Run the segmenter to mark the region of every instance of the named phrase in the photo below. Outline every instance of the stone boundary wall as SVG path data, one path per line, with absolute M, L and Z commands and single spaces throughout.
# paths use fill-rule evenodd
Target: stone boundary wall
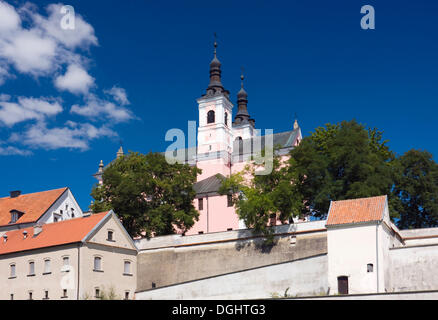
M 206 278 L 144 291 L 135 293 L 135 300 L 153 300 L 157 299 L 164 300 L 168 299 L 177 300 L 188 299 L 192 300 L 199 299 L 206 299 L 210 300 L 219 299 L 223 300 L 232 299 L 265 299 L 284 295 L 285 291 L 289 294 L 293 295 L 300 294 L 323 294 L 327 292 L 327 254 L 320 255 L 272 265 Z
M 139 252 L 137 258 L 137 292 L 231 273 L 292 261 L 323 254 L 327 254 L 327 233 L 325 227 L 325 221 L 316 221 L 296 224 L 276 226 L 275 246 L 264 246 L 262 237 L 256 236 L 248 229 L 189 236 L 174 235 L 154 238 L 150 240 L 141 240 L 136 242 Z

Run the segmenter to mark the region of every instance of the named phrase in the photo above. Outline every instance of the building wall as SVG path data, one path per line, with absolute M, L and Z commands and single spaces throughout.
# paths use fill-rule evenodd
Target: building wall
M 77 243 L 9 254 L 0 256 L 0 300 L 10 300 L 10 294 L 14 294 L 14 299 L 24 300 L 29 298 L 29 291 L 32 291 L 32 298 L 39 301 L 45 297 L 44 291 L 49 291 L 49 299 L 65 299 L 72 300 L 90 298 L 94 298 L 95 288 L 100 288 L 101 292 L 113 288 L 118 298 L 125 299 L 125 292 L 129 292 L 129 299 L 133 299 L 136 286 L 137 278 L 137 250 L 129 236 L 121 227 L 120 223 L 111 214 L 99 229 L 94 230 L 89 241 L 85 243 Z M 102 266 L 101 271 L 94 271 L 94 258 L 97 256 L 101 258 Z M 44 259 L 50 259 L 51 270 L 50 274 L 44 274 Z M 131 274 L 124 274 L 124 261 L 131 261 Z M 35 261 L 35 275 L 29 277 L 29 261 Z M 16 278 L 10 278 L 10 264 L 16 264 Z M 69 256 L 69 266 L 66 271 L 62 261 L 65 256 Z M 108 230 L 113 231 L 113 241 L 107 241 Z M 67 297 L 63 297 L 63 289 L 67 289 Z
M 234 230 L 239 229 L 239 220 L 238 216 L 235 212 L 235 208 L 232 206 L 228 207 L 227 196 L 215 195 L 213 196 L 207 196 L 203 197 L 203 210 L 199 210 L 199 199 L 194 199 L 194 206 L 200 213 L 199 220 L 194 225 L 186 234 L 191 235 L 197 234 L 201 232 L 205 233 L 210 232 L 217 232 L 226 231 L 230 228 Z
M 0 278 L 0 300 L 9 300 L 12 293 L 15 300 L 24 300 L 29 299 L 29 291 L 32 291 L 32 298 L 35 300 L 40 300 L 44 298 L 44 291 L 49 290 L 49 299 L 64 299 L 73 300 L 77 298 L 77 284 L 78 248 L 77 244 L 68 245 L 16 253 L 0 256 Z M 50 259 L 51 263 L 51 274 L 44 274 L 44 259 Z M 63 257 L 68 256 L 71 268 L 69 272 L 63 271 Z M 34 261 L 35 265 L 35 276 L 29 276 L 29 261 Z M 14 262 L 16 266 L 16 278 L 10 279 L 10 266 Z M 67 294 L 68 298 L 62 298 L 64 288 L 67 288 Z
M 379 234 L 379 226 L 375 223 L 367 225 L 361 224 L 349 226 L 335 227 L 328 228 L 327 234 L 328 250 L 328 283 L 331 294 L 338 294 L 338 276 L 348 276 L 349 293 L 366 293 L 377 292 L 377 274 L 382 282 L 383 265 L 381 270 L 378 269 L 377 241 Z M 367 264 L 373 264 L 373 272 L 367 272 Z
M 115 247 L 106 246 L 97 244 L 88 243 L 81 248 L 80 264 L 81 268 L 80 273 L 80 299 L 95 299 L 95 289 L 99 288 L 100 292 L 104 292 L 108 293 L 113 289 L 117 299 L 125 299 L 125 291 L 129 294 L 128 298 L 133 299 L 136 286 L 136 280 L 137 270 L 136 251 Z M 101 271 L 94 271 L 94 259 L 96 256 L 101 258 Z M 124 274 L 124 264 L 125 260 L 131 262 L 131 275 Z
M 92 233 L 89 240 L 81 249 L 80 263 L 81 267 L 80 288 L 80 299 L 91 298 L 95 298 L 95 289 L 99 288 L 101 292 L 109 292 L 112 288 L 119 299 L 125 299 L 125 292 L 128 292 L 128 298 L 132 299 L 136 288 L 137 274 L 137 259 L 136 261 L 137 250 L 131 239 L 121 226 L 114 216 L 110 216 L 108 220 L 97 230 Z M 94 270 L 94 257 L 101 257 L 101 271 Z M 129 260 L 131 269 L 130 274 L 124 274 L 124 262 Z M 108 231 L 113 231 L 112 240 L 108 240 Z
M 287 294 L 294 295 L 315 295 L 327 292 L 327 255 L 323 254 L 321 255 L 273 265 L 260 267 L 248 270 L 226 274 L 209 278 L 147 291 L 138 292 L 135 298 L 139 300 L 156 299 L 251 299 L 270 298 L 274 296 L 283 295 L 287 289 Z
M 219 159 L 213 159 L 198 161 L 196 165 L 198 168 L 202 170 L 201 174 L 197 176 L 197 181 L 200 181 L 217 174 L 219 173 L 225 176 L 229 176 L 230 172 L 230 169 L 228 165 L 228 161 L 227 160 L 222 158 L 217 158 Z
M 60 217 L 60 221 L 67 220 L 73 218 L 71 209 L 73 208 L 74 218 L 82 217 L 83 213 L 81 209 L 74 198 L 74 197 L 69 189 L 62 194 L 60 198 L 56 200 L 53 204 L 47 211 L 38 221 L 40 223 L 50 223 L 54 222 L 54 217 L 56 216 Z M 69 208 L 66 211 L 66 206 Z M 62 209 L 62 214 L 60 213 Z
M 390 291 L 405 291 L 428 290 L 434 290 L 438 289 L 438 273 L 435 271 L 438 270 L 438 244 L 430 244 L 428 245 L 419 245 L 408 247 L 392 248 L 388 251 L 390 252 L 392 280 L 390 286 Z

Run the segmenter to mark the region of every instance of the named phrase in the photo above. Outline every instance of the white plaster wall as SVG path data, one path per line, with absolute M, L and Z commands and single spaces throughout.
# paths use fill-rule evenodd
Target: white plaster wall
M 60 213 L 60 210 L 62 210 L 62 221 L 67 220 L 72 218 L 71 213 L 71 207 L 74 211 L 75 218 L 82 217 L 83 213 L 70 190 L 69 188 L 67 191 L 62 194 L 60 198 L 56 201 L 38 221 L 44 224 L 54 222 L 54 213 Z M 66 205 L 68 205 L 68 209 L 66 211 Z
M 330 288 L 330 294 L 334 294 L 338 293 L 337 276 L 347 276 L 349 284 L 349 294 L 360 293 L 370 293 L 377 292 L 377 275 L 379 272 L 379 291 L 383 291 L 383 271 L 378 269 L 377 262 L 378 257 L 376 248 L 377 234 L 377 224 L 367 225 L 362 225 L 344 226 L 341 228 L 328 228 L 327 234 L 328 252 L 328 284 Z M 374 268 L 374 272 L 367 272 L 367 264 L 373 263 Z M 379 256 L 381 263 L 383 257 L 381 253 Z M 382 243 L 381 234 L 380 236 L 380 246 Z
M 392 279 L 390 289 L 392 291 L 403 291 L 426 290 L 438 290 L 438 244 L 432 245 L 420 246 L 396 248 L 390 250 L 391 268 Z
M 200 280 L 185 283 L 136 293 L 136 300 L 165 299 L 249 299 L 270 298 L 274 294 L 283 295 L 288 287 L 288 294 L 293 295 L 316 295 L 327 291 L 327 255 L 322 255 L 301 260 L 273 265 Z
M 32 291 L 33 300 L 40 300 L 44 298 L 46 289 L 49 293 L 49 299 L 57 300 L 62 299 L 73 300 L 77 298 L 78 245 L 75 244 L 52 247 L 14 253 L 0 256 L 0 300 L 9 300 L 12 293 L 14 296 L 14 300 L 24 300 L 29 299 L 29 291 Z M 63 269 L 63 257 L 68 257 L 71 268 L 69 273 Z M 35 275 L 29 277 L 29 261 L 35 262 Z M 10 278 L 10 264 L 16 264 L 16 278 Z M 45 273 L 45 259 L 50 259 L 50 273 Z M 67 298 L 62 298 L 63 294 L 63 289 L 67 289 Z

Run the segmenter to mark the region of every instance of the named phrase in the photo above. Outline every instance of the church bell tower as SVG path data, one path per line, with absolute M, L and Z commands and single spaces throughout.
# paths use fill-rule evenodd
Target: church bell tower
M 233 149 L 232 114 L 233 105 L 230 100 L 228 91 L 223 87 L 221 81 L 221 64 L 216 55 L 217 43 L 215 39 L 214 46 L 214 56 L 210 64 L 210 81 L 205 94 L 200 97 L 202 98 L 197 99 L 199 112 L 198 140 L 198 149 L 197 164 L 203 171 L 202 177 L 208 177 L 209 167 L 214 165 L 216 173 L 229 174 L 229 165 Z

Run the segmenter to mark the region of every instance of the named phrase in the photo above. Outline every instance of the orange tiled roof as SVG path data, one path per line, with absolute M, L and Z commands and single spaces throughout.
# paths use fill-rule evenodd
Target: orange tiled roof
M 3 237 L 0 238 L 0 255 L 17 252 L 66 244 L 79 242 L 97 225 L 99 224 L 108 213 L 108 211 L 89 216 L 71 219 L 42 225 L 42 231 L 34 238 L 34 227 L 32 227 L 6 232 L 7 240 L 5 243 Z M 27 236 L 25 239 L 22 232 L 27 230 Z
M 382 220 L 387 199 L 387 195 L 381 196 L 348 200 L 332 201 L 326 225 L 330 225 L 347 224 Z
M 17 220 L 16 224 L 25 223 L 36 222 L 50 207 L 68 188 L 63 188 L 35 193 L 19 195 L 18 197 L 12 198 L 8 197 L 0 198 L 0 226 L 8 225 L 11 220 L 11 210 L 16 210 L 25 213 Z

